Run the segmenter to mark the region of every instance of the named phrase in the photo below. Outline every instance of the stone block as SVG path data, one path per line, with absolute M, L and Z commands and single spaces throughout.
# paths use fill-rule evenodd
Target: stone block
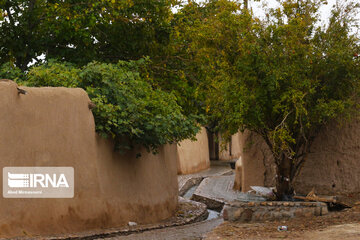
M 327 215 L 328 213 L 328 207 L 326 206 L 322 206 L 321 214 L 323 215 Z
M 289 211 L 284 211 L 280 214 L 282 214 L 282 219 L 289 219 L 293 217 L 294 215 Z
M 317 206 L 316 208 L 315 206 L 314 215 L 317 216 L 321 216 L 322 207 L 321 206 Z
M 272 213 L 274 220 L 282 220 L 283 218 L 283 214 L 280 212 L 274 212 Z
M 252 210 L 248 208 L 239 208 L 231 207 L 226 205 L 224 208 L 223 215 L 224 220 L 231 221 L 245 222 L 249 222 L 252 220 L 253 214 L 253 210 Z
M 262 221 L 264 212 L 260 210 L 259 211 L 255 211 L 253 214 L 252 220 L 255 221 Z

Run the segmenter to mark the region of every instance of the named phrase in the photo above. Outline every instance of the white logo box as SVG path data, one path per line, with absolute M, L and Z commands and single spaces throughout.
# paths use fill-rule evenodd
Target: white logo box
M 3 197 L 6 198 L 74 198 L 74 167 L 3 167 Z

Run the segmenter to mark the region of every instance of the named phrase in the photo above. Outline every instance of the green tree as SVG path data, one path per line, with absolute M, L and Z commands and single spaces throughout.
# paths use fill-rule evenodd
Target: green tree
M 194 118 L 190 116 L 184 116 L 180 107 L 176 102 L 176 98 L 171 94 L 165 92 L 159 89 L 153 89 L 150 84 L 142 79 L 139 72 L 139 68 L 146 63 L 144 59 L 128 62 L 120 61 L 116 64 L 111 64 L 94 62 L 90 63 L 83 67 L 79 68 L 70 63 L 58 63 L 53 61 L 31 68 L 26 76 L 26 81 L 17 81 L 28 86 L 79 87 L 85 89 L 92 101 L 96 106 L 93 110 L 97 132 L 104 137 L 108 137 L 114 140 L 116 149 L 122 151 L 132 148 L 137 145 L 141 145 L 147 148 L 149 151 L 156 152 L 159 146 L 169 143 L 175 143 L 185 139 L 190 139 L 194 137 L 199 128 Z
M 16 1 L 0 0 L 0 9 L 4 18 L 0 20 L 0 63 L 4 63 L 9 62 L 13 63 L 22 70 L 26 69 L 28 64 L 35 58 L 46 51 L 41 47 L 46 43 L 46 38 L 42 38 L 41 29 L 41 25 L 42 19 L 46 16 L 45 5 L 44 1 L 39 0 L 23 1 L 22 0 Z
M 278 9 L 268 9 L 265 20 L 254 18 L 251 12 L 235 1 L 225 0 L 213 0 L 201 5 L 191 1 L 174 16 L 174 29 L 172 33 L 168 55 L 155 63 L 160 70 L 158 84 L 177 91 L 190 111 L 198 111 L 206 114 L 208 124 L 223 133 L 226 137 L 245 129 L 258 133 L 265 141 L 273 154 L 277 171 L 277 194 L 279 199 L 293 193 L 293 183 L 305 162 L 313 141 L 321 127 L 334 120 L 342 121 L 357 113 L 358 105 L 360 73 L 359 58 L 359 39 L 350 32 L 355 23 L 354 12 L 359 5 L 353 2 L 346 5 L 338 5 L 333 10 L 327 26 L 321 25 L 319 17 L 319 7 L 326 1 L 287 0 L 279 1 L 283 6 Z M 195 100 L 197 105 L 190 105 Z
M 214 126 L 218 119 L 212 115 L 208 115 L 209 106 L 207 103 L 209 96 L 214 95 L 218 89 L 217 79 L 221 78 L 218 72 L 226 67 L 227 62 L 231 62 L 232 55 L 236 55 L 235 49 L 236 45 L 232 39 L 236 38 L 240 28 L 242 15 L 235 15 L 236 12 L 241 10 L 242 6 L 235 1 L 221 0 L 214 0 L 201 3 L 194 1 L 190 1 L 179 10 L 174 16 L 171 22 L 172 28 L 169 44 L 163 53 L 153 57 L 150 73 L 154 83 L 152 84 L 161 86 L 161 88 L 174 93 L 178 97 L 178 101 L 186 113 L 195 113 L 201 115 L 207 115 L 207 122 L 201 121 L 209 126 Z M 226 60 L 221 58 L 229 58 Z
M 10 79 L 16 81 L 20 81 L 23 79 L 25 79 L 25 75 L 24 74 L 21 70 L 10 63 L 7 63 L 0 65 L 0 79 Z
M 102 0 L 77 1 L 73 0 L 54 1 L 34 0 L 27 1 L 21 0 L 0 0 L 0 8 L 5 17 L 0 24 L 0 65 L 0 77 L 13 79 L 31 86 L 59 86 L 84 88 L 97 106 L 93 111 L 95 118 L 97 131 L 103 135 L 112 137 L 122 150 L 139 143 L 153 151 L 162 144 L 175 142 L 192 137 L 198 129 L 194 116 L 189 113 L 185 116 L 182 109 L 177 103 L 178 99 L 171 93 L 166 93 L 156 86 L 149 84 L 145 64 L 140 64 L 142 57 L 159 55 L 166 47 L 169 41 L 170 23 L 172 16 L 171 7 L 178 1 L 172 0 L 149 1 L 145 0 L 128 0 L 124 1 Z M 29 64 L 41 55 L 45 55 L 45 64 L 38 64 L 28 70 Z
M 307 1 L 283 0 L 282 8 L 270 10 L 265 21 L 261 21 L 252 17 L 245 11 L 239 19 L 241 23 L 232 21 L 228 23 L 229 28 L 236 26 L 238 35 L 228 42 L 228 46 L 235 46 L 235 49 L 224 50 L 224 57 L 217 56 L 209 60 L 214 63 L 221 61 L 216 74 L 218 79 L 216 84 L 218 90 L 214 100 L 210 100 L 210 112 L 219 119 L 218 128 L 229 135 L 245 129 L 258 133 L 265 141 L 269 147 L 274 158 L 277 171 L 276 186 L 278 198 L 293 194 L 293 183 L 305 162 L 314 139 L 322 127 L 331 121 L 336 120 L 342 122 L 358 113 L 358 108 L 360 84 L 360 59 L 356 56 L 360 51 L 358 38 L 351 34 L 351 28 L 354 24 L 353 11 L 360 5 L 353 3 L 334 8 L 328 26 L 322 26 L 319 22 L 319 8 L 324 1 Z M 238 15 L 234 11 L 233 16 Z
M 152 56 L 162 49 L 168 42 L 170 30 L 171 6 L 177 2 L 173 0 L 150 1 L 144 0 L 128 0 L 124 1 L 100 0 L 76 1 L 72 0 L 56 1 L 34 0 L 27 1 L 23 0 L 12 1 L 8 0 L 0 0 L 0 9 L 4 18 L 0 25 L 0 63 L 11 62 L 24 71 L 32 61 L 43 55 L 48 59 L 56 59 L 81 65 L 85 65 L 93 60 L 116 63 L 120 60 L 136 60 L 146 56 Z

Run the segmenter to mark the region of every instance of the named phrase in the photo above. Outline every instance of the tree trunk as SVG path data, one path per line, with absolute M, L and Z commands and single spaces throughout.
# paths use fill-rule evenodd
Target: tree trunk
M 277 166 L 276 191 L 277 199 L 280 200 L 290 200 L 291 196 L 293 195 L 294 191 L 292 184 L 292 180 L 291 171 L 293 164 L 292 159 L 289 158 L 285 156 L 284 156 L 280 159 L 278 159 L 277 164 Z

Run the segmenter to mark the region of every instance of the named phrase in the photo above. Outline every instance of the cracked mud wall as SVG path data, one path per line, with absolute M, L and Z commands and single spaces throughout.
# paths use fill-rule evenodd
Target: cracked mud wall
M 360 192 L 360 120 L 355 120 L 350 123 L 345 123 L 341 126 L 334 122 L 328 125 L 323 127 L 314 142 L 305 164 L 294 185 L 297 193 L 302 194 L 306 194 L 311 191 L 314 186 L 317 194 L 331 195 L 336 194 L 345 194 L 349 193 Z M 242 138 L 239 146 L 243 149 L 242 156 L 243 167 L 242 168 L 242 182 L 241 184 L 243 191 L 248 191 L 250 187 L 255 185 L 266 186 L 275 186 L 275 167 L 274 162 L 268 147 L 259 135 L 245 131 L 241 134 Z M 237 181 L 236 186 L 240 185 Z
M 29 94 L 20 96 L 13 81 L 0 81 L 0 167 L 31 166 L 67 166 L 74 167 L 75 175 L 75 194 L 73 199 L 9 199 L 1 197 L 0 202 L 0 237 L 4 237 L 65 234 L 87 230 L 122 226 L 131 221 L 139 223 L 154 223 L 169 217 L 174 214 L 177 203 L 178 184 L 177 180 L 176 145 L 169 145 L 162 147 L 157 155 L 153 155 L 140 147 L 124 155 L 114 152 L 111 141 L 101 138 L 96 134 L 93 116 L 88 107 L 89 99 L 85 91 L 81 89 L 53 88 L 29 88 L 23 87 Z M 142 153 L 141 158 L 135 158 L 138 152 Z
M 354 120 L 353 122 L 340 125 L 334 122 L 322 128 L 320 133 L 314 142 L 307 160 L 295 184 L 295 188 L 298 193 L 307 194 L 314 186 L 317 194 L 328 194 L 360 192 L 360 120 Z

